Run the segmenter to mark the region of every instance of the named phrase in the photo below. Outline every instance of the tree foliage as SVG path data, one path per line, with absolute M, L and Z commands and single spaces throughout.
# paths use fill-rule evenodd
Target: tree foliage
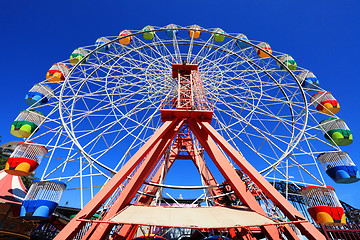
M 3 170 L 5 167 L 5 165 L 7 161 L 8 157 L 3 156 L 2 151 L 0 148 L 0 170 Z

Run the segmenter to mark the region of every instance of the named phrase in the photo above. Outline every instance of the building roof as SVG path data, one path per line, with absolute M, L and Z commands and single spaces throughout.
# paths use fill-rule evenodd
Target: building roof
M 2 151 L 4 156 L 9 157 L 10 157 L 11 154 L 15 149 L 17 145 L 20 141 L 12 141 L 10 142 L 5 143 L 1 145 L 0 144 L 0 148 Z

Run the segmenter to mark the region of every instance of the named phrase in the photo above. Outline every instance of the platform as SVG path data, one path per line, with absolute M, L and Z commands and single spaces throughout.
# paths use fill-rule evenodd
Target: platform
M 194 207 L 196 208 L 188 207 L 174 207 L 152 206 L 137 206 L 131 205 L 111 219 L 111 222 L 115 222 L 119 224 L 125 224 L 140 225 L 185 228 L 216 229 L 220 229 L 244 226 L 256 226 L 276 223 L 270 219 L 255 212 L 245 207 Z

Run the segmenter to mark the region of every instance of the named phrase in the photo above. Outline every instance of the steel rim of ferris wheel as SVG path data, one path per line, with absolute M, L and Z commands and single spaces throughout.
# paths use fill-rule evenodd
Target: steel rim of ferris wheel
M 221 33 L 228 40 L 221 43 L 214 41 L 214 35 L 218 30 L 201 29 L 202 38 L 190 38 L 187 34 L 188 28 L 174 27 L 178 34 L 173 34 L 173 38 L 167 38 L 165 34 L 166 28 L 156 28 L 153 40 L 147 41 L 142 38 L 143 31 L 135 31 L 129 35 L 132 39 L 130 44 L 124 45 L 118 42 L 125 37 L 109 37 L 109 51 L 99 51 L 102 45 L 95 49 L 91 46 L 84 47 L 89 53 L 71 69 L 70 73 L 63 82 L 51 85 L 56 92 L 55 100 L 44 106 L 34 107 L 37 111 L 46 107 L 51 110 L 41 128 L 49 129 L 30 136 L 29 141 L 41 142 L 44 137 L 50 153 L 41 170 L 43 179 L 61 179 L 69 182 L 79 179 L 77 188 L 81 189 L 81 199 L 85 198 L 82 189 L 90 189 L 90 197 L 94 196 L 94 184 L 102 175 L 102 183 L 111 177 L 126 161 L 133 152 L 142 145 L 161 124 L 159 111 L 163 100 L 169 97 L 174 90 L 174 82 L 171 77 L 171 66 L 173 62 L 186 59 L 187 63 L 198 64 L 207 99 L 214 104 L 213 126 L 240 152 L 246 156 L 251 153 L 264 162 L 259 170 L 271 181 L 283 181 L 306 185 L 323 185 L 324 181 L 315 157 L 325 149 L 339 150 L 321 138 L 320 133 L 316 132 L 318 112 L 309 106 L 308 100 L 311 95 L 301 87 L 295 76 L 298 72 L 305 70 L 299 67 L 294 72 L 280 69 L 277 57 L 284 54 L 275 52 L 267 58 L 260 58 L 257 53 L 257 41 L 246 42 L 250 46 L 242 49 L 236 45 L 236 41 L 243 41 L 234 34 Z M 114 156 L 113 152 L 119 146 L 125 148 L 117 161 L 106 161 L 106 156 Z M 78 161 L 78 171 L 70 168 Z M 59 149 L 62 153 L 58 157 Z

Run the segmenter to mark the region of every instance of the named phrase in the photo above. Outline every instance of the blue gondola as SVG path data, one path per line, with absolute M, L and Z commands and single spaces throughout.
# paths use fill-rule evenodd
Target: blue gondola
M 337 166 L 335 167 L 330 168 L 325 172 L 337 183 L 350 183 L 355 182 L 360 180 L 360 175 L 357 166 Z
M 317 90 L 319 87 L 319 81 L 315 75 L 311 72 L 307 70 L 306 70 L 304 71 L 303 71 L 298 74 L 297 73 L 297 78 L 303 88 L 307 90 Z
M 35 84 L 29 91 L 26 95 L 25 98 L 24 102 L 30 106 L 39 106 L 45 104 L 49 101 L 50 98 L 54 96 L 54 91 L 49 86 L 44 84 L 40 85 L 41 84 Z
M 173 38 L 177 35 L 178 31 L 177 29 L 176 31 L 176 25 L 172 24 L 170 24 L 166 26 L 166 30 L 167 29 L 165 32 L 167 37 L 172 39 Z
M 56 207 L 57 207 L 63 192 L 66 188 L 66 184 L 59 181 L 35 181 L 31 186 L 22 204 L 20 213 L 20 217 L 26 220 L 34 220 L 32 221 L 41 220 L 45 220 L 50 218 Z
M 96 47 L 94 48 L 100 47 L 98 50 L 97 51 L 101 52 L 105 52 L 109 50 L 110 48 L 110 44 L 107 44 L 111 41 L 110 40 L 104 37 L 102 37 L 97 39 L 94 46 Z M 99 46 L 103 46 L 101 47 Z
M 360 173 L 357 167 L 346 152 L 337 151 L 335 152 L 326 152 L 321 154 L 316 158 L 319 160 L 326 171 L 327 175 L 333 179 L 337 183 L 342 183 L 346 184 L 356 182 L 360 180 Z
M 249 41 L 246 35 L 243 34 L 239 34 L 236 36 L 238 39 L 241 39 L 241 40 L 236 40 L 236 44 L 240 49 L 244 49 L 250 47 L 250 45 L 248 44 L 246 42 L 249 42 Z M 241 40 L 243 40 L 242 42 Z M 245 42 L 243 42 L 244 40 Z

